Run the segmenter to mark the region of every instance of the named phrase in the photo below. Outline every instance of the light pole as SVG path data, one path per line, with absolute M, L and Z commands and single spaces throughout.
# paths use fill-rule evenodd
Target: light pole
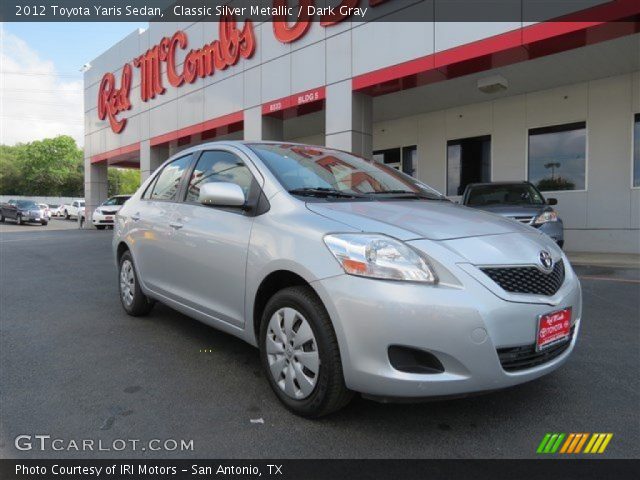
M 550 162 L 545 164 L 544 163 L 544 167 L 548 169 L 550 168 L 551 170 L 551 180 L 555 180 L 555 170 L 556 168 L 560 168 L 561 164 L 560 162 Z

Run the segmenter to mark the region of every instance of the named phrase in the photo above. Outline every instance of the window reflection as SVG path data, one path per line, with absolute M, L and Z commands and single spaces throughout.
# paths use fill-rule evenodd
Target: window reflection
M 200 189 L 202 185 L 213 182 L 224 182 L 233 183 L 241 187 L 247 198 L 253 177 L 246 165 L 233 153 L 222 151 L 204 151 L 198 161 L 190 180 L 186 200 L 189 202 L 198 202 Z
M 151 199 L 158 200 L 173 200 L 180 185 L 180 182 L 185 170 L 189 164 L 191 159 L 191 155 L 186 155 L 168 164 L 158 176 L 150 196 Z
M 586 185 L 585 179 L 586 165 L 586 126 L 584 122 L 533 129 L 529 131 L 529 150 L 528 179 L 542 191 L 567 190 L 584 190 Z

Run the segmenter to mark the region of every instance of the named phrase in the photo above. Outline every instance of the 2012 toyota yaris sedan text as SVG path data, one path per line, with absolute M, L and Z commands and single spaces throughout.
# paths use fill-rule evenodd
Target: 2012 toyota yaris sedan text
M 345 406 L 355 391 L 379 399 L 435 397 L 494 390 L 535 379 L 552 371 L 566 361 L 575 345 L 581 318 L 581 286 L 566 257 L 553 240 L 533 228 L 499 216 L 456 205 L 430 187 L 387 166 L 340 151 L 298 144 L 263 142 L 215 142 L 185 150 L 165 162 L 117 213 L 113 244 L 119 270 L 120 299 L 125 310 L 132 315 L 145 315 L 157 300 L 259 347 L 264 371 L 274 392 L 291 411 L 304 416 L 321 416 Z

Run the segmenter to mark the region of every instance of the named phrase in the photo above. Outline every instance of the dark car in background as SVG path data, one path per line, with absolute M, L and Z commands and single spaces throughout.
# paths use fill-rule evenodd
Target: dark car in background
M 469 184 L 464 191 L 462 202 L 465 206 L 479 209 L 513 219 L 521 223 L 529 225 L 545 233 L 555 240 L 562 249 L 564 242 L 563 223 L 556 210 L 551 207 L 557 204 L 557 199 L 553 198 L 545 199 L 538 189 L 532 184 L 528 182 L 493 182 L 491 183 L 479 183 Z
M 19 225 L 30 222 L 34 223 L 38 223 L 44 226 L 48 225 L 48 219 L 45 213 L 37 203 L 31 200 L 10 200 L 8 203 L 4 204 L 0 207 L 0 222 L 3 222 L 7 219 L 14 220 Z

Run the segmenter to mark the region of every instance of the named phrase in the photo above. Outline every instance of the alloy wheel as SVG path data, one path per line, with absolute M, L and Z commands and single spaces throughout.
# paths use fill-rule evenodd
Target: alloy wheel
M 120 276 L 120 292 L 125 305 L 130 306 L 133 302 L 134 298 L 135 286 L 135 278 L 132 261 L 125 259 L 122 263 L 121 267 Z
M 310 324 L 301 313 L 289 306 L 276 311 L 270 318 L 266 338 L 266 349 L 270 372 L 276 384 L 288 396 L 297 400 L 305 399 L 313 392 L 319 378 L 320 361 L 317 342 Z

